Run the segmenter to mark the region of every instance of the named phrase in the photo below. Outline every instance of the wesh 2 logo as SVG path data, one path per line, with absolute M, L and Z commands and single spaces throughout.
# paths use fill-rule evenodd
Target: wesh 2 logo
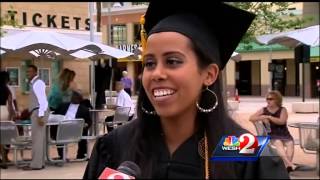
M 238 138 L 235 136 L 229 136 L 225 138 L 222 148 L 222 150 L 227 151 L 232 151 L 236 150 L 239 151 L 240 154 L 253 154 L 256 148 L 257 150 L 258 146 L 258 139 L 254 136 L 252 134 L 246 133 L 247 134 L 243 134 Z
M 253 161 L 257 160 L 264 148 L 267 144 L 269 141 L 269 136 L 255 136 L 249 133 L 246 133 L 239 136 L 239 137 L 231 135 L 222 137 L 214 152 L 212 157 L 211 160 L 216 161 Z

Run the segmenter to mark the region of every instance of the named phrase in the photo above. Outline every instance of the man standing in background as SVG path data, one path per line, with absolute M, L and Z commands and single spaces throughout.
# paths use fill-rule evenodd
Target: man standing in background
M 98 63 L 99 64 L 95 65 L 95 85 L 96 99 L 95 104 L 96 102 L 95 108 L 100 109 L 98 108 L 103 108 L 103 105 L 106 104 L 106 100 L 105 91 L 107 89 L 109 89 L 110 81 L 111 74 L 112 68 L 108 66 L 108 64 L 104 61 L 97 61 Z
M 45 140 L 46 134 L 46 127 L 45 125 L 48 115 L 47 111 L 48 107 L 48 103 L 45 90 L 45 83 L 41 80 L 37 74 L 38 68 L 33 65 L 29 65 L 27 71 L 27 76 L 30 82 L 29 106 L 29 111 L 31 115 L 32 131 L 32 160 L 30 166 L 23 167 L 23 170 L 39 170 L 44 168 L 45 164 L 45 150 L 46 138 Z

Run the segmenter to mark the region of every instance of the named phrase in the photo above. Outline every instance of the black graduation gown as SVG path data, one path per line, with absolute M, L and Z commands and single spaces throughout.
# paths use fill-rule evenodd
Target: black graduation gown
M 198 143 L 201 137 L 202 136 L 197 133 L 185 141 L 173 154 L 171 158 L 167 147 L 163 141 L 157 143 L 158 151 L 156 153 L 157 160 L 153 163 L 155 166 L 152 173 L 152 178 L 168 178 L 173 179 L 177 178 L 182 179 L 204 179 L 204 161 L 198 153 Z M 83 179 L 97 179 L 103 170 L 107 167 L 115 169 L 126 159 L 123 158 L 125 152 L 130 150 L 127 146 L 132 136 L 133 131 L 135 129 L 135 120 L 127 124 L 116 129 L 110 133 L 105 135 L 97 140 L 92 151 L 91 157 L 88 163 L 84 174 Z M 214 178 L 234 178 L 238 179 L 257 178 L 263 178 L 284 179 L 289 178 L 288 173 L 287 173 L 282 161 L 279 157 L 273 157 L 267 156 L 255 162 L 233 162 L 229 163 L 223 162 L 214 162 L 213 170 Z M 214 168 L 219 168 L 219 171 L 215 171 Z M 267 150 L 263 153 L 268 153 L 268 148 Z

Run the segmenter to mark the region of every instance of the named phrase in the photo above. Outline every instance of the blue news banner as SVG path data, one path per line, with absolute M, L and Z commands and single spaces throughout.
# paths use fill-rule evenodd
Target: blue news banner
M 265 147 L 269 142 L 270 138 L 269 136 L 255 136 L 249 133 L 245 133 L 238 137 L 230 135 L 231 136 L 223 136 L 215 149 L 213 153 L 213 155 L 210 160 L 215 161 L 254 161 L 258 160 L 259 157 Z

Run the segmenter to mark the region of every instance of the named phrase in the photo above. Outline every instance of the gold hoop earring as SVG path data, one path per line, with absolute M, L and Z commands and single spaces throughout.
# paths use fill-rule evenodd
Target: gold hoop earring
M 215 102 L 213 106 L 214 107 L 212 107 L 208 109 L 207 109 L 200 107 L 199 102 L 198 104 L 198 100 L 196 104 L 196 105 L 199 111 L 204 113 L 208 113 L 213 111 L 218 105 L 218 98 L 215 92 L 214 92 L 208 88 L 208 85 L 204 91 L 208 91 L 212 94 L 213 94 L 214 97 L 216 101 Z
M 143 106 L 141 106 L 141 110 L 146 114 L 151 115 L 157 115 L 156 111 L 150 111 L 146 110 Z

